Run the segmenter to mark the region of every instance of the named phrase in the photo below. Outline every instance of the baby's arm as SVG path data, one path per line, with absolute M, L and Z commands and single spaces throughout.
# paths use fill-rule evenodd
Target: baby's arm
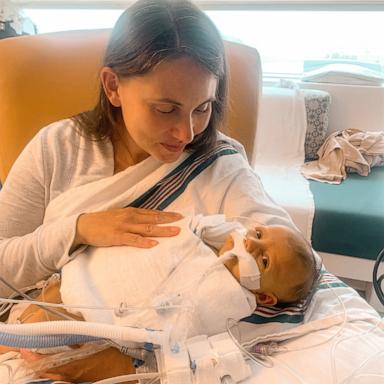
M 56 320 L 62 320 L 62 318 L 56 317 L 50 313 L 45 311 L 40 307 L 36 305 L 29 305 L 21 314 L 18 319 L 22 323 L 31 323 L 47 321 Z M 37 301 L 41 301 L 53 303 L 61 303 L 60 292 L 60 283 L 55 280 L 51 280 L 47 287 L 42 290 L 42 291 L 36 298 Z M 20 351 L 20 348 L 10 347 L 4 346 L 0 346 L 0 354 L 12 351 Z M 66 313 L 66 311 L 62 310 L 61 311 Z
M 0 355 L 8 352 L 17 352 L 21 350 L 18 348 L 11 347 L 0 345 Z
M 52 378 L 60 380 L 75 382 L 93 382 L 112 377 L 136 372 L 135 371 L 131 358 L 116 349 L 111 347 L 88 357 L 57 367 L 45 372 L 38 372 L 38 375 L 43 378 Z M 22 323 L 29 323 L 58 320 L 63 320 L 60 316 L 51 313 L 36 305 L 29 305 L 19 318 Z M 54 303 L 61 303 L 60 288 L 60 281 L 56 280 L 52 280 L 35 300 Z M 22 356 L 27 363 L 42 359 L 50 355 L 44 355 L 27 350 L 21 349 Z M 0 353 L 5 353 L 11 351 L 19 351 L 19 349 L 0 346 Z M 83 318 L 73 316 L 61 308 L 59 311 L 71 316 L 76 320 L 83 321 Z M 83 348 L 78 345 L 71 348 Z

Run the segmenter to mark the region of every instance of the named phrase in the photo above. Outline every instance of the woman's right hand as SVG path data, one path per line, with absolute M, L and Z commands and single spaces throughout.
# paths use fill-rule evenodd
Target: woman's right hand
M 166 237 L 175 236 L 180 232 L 180 228 L 176 226 L 159 226 L 159 224 L 166 224 L 179 220 L 184 217 L 179 213 L 128 207 L 98 212 L 81 214 L 77 220 L 76 234 L 72 249 L 82 244 L 97 246 L 108 246 L 125 245 L 142 248 L 149 248 L 155 246 L 159 242 L 149 237 Z

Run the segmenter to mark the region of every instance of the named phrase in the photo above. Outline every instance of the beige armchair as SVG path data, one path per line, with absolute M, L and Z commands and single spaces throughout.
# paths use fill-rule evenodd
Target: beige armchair
M 40 128 L 54 121 L 68 117 L 91 108 L 95 102 L 98 90 L 98 72 L 110 30 L 94 30 L 90 31 L 74 31 L 12 38 L 0 40 L 0 180 L 4 181 L 13 163 L 25 145 Z M 256 49 L 235 43 L 225 42 L 230 70 L 230 107 L 225 132 L 240 141 L 245 147 L 248 159 L 252 159 L 257 120 L 257 112 L 261 79 L 261 68 L 259 55 Z

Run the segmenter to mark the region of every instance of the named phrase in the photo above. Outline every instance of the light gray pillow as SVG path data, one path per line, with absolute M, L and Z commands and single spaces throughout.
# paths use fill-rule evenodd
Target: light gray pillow
M 323 143 L 327 134 L 329 122 L 329 111 L 331 99 L 330 94 L 324 91 L 308 89 L 302 91 L 304 91 L 306 113 L 307 115 L 307 128 L 305 142 L 305 161 L 317 160 L 318 158 L 317 152 Z

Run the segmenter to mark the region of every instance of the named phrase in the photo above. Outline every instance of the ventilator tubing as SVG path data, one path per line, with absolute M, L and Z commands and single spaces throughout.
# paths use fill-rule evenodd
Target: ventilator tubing
M 29 336 L 48 335 L 80 335 L 106 339 L 126 341 L 132 341 L 140 343 L 150 342 L 156 344 L 163 340 L 163 331 L 151 330 L 132 327 L 125 327 L 107 324 L 78 321 L 51 321 L 45 322 L 22 324 L 8 324 L 0 323 L 0 333 L 7 333 L 15 335 L 25 335 Z

